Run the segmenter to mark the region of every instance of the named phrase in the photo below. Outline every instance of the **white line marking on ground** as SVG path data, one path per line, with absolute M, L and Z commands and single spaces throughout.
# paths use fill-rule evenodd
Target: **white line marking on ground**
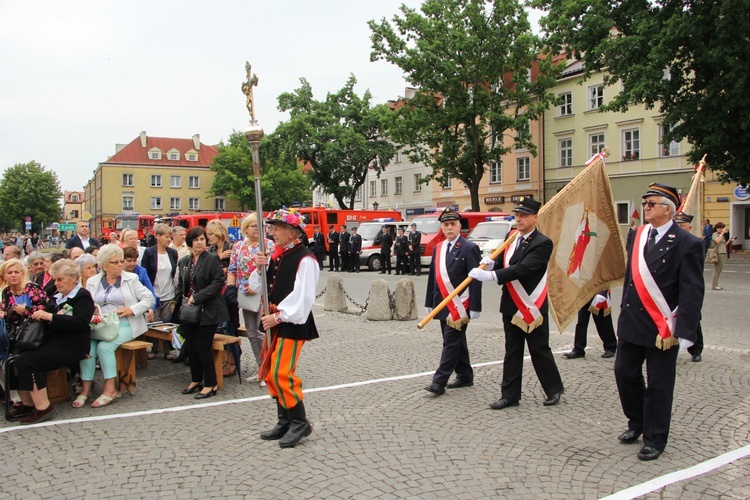
M 673 472 L 618 492 L 612 495 L 605 497 L 601 500 L 619 500 L 630 499 L 645 495 L 661 488 L 668 486 L 677 482 L 689 479 L 705 474 L 734 461 L 750 456 L 750 445 L 726 453 L 709 460 L 699 463 L 691 467 Z

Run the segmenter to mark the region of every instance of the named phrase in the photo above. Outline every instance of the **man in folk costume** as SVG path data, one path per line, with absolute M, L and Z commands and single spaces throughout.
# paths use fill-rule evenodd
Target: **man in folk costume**
M 552 406 L 558 404 L 564 389 L 562 381 L 549 345 L 549 330 L 547 288 L 547 269 L 553 248 L 552 241 L 536 229 L 541 203 L 528 197 L 521 197 L 515 209 L 517 230 L 516 238 L 502 254 L 497 262 L 485 257 L 480 263 L 487 265 L 485 269 L 472 269 L 469 276 L 476 280 L 485 281 L 492 280 L 504 286 L 499 310 L 503 315 L 505 338 L 505 351 L 501 399 L 490 404 L 490 408 L 499 410 L 518 405 L 521 398 L 524 343 L 528 345 L 532 363 L 546 396 L 544 406 Z
M 696 338 L 694 345 L 690 346 L 687 350 L 690 355 L 693 362 L 701 362 L 702 358 L 702 353 L 704 346 L 704 342 L 701 323 L 699 322 L 697 327 Z M 689 232 L 692 230 L 692 222 L 695 216 L 679 211 L 674 218 L 674 222 L 681 228 Z
M 442 395 L 445 391 L 446 387 L 450 389 L 472 386 L 474 376 L 467 344 L 466 331 L 470 319 L 480 318 L 482 283 L 474 281 L 435 316 L 440 322 L 443 341 L 443 347 L 439 366 L 433 377 L 433 382 L 424 389 L 436 395 Z M 427 286 L 425 305 L 428 314 L 461 283 L 466 279 L 470 270 L 479 265 L 481 252 L 478 246 L 460 235 L 461 224 L 460 214 L 447 207 L 438 218 L 445 239 L 436 245 L 429 271 Z M 453 383 L 447 383 L 454 370 L 457 376 Z
M 601 358 L 610 358 L 616 356 L 617 340 L 614 329 L 611 313 L 611 302 L 610 289 L 599 291 L 589 303 L 584 305 L 579 311 L 575 330 L 574 349 L 562 355 L 568 359 L 575 359 L 585 357 L 585 351 L 587 343 L 587 333 L 590 315 L 593 315 L 595 325 L 598 334 L 603 343 L 604 351 Z
M 276 246 L 272 255 L 268 257 L 262 253 L 257 253 L 256 260 L 257 265 L 268 265 L 267 277 L 270 314 L 260 318 L 264 329 L 272 335 L 272 350 L 265 355 L 270 355 L 270 367 L 265 378 L 270 394 L 276 400 L 278 421 L 274 428 L 260 434 L 263 440 L 279 440 L 282 448 L 293 447 L 304 437 L 309 436 L 313 429 L 307 419 L 303 402 L 302 381 L 296 374 L 297 362 L 304 343 L 319 337 L 312 313 L 320 270 L 316 259 L 300 238 L 305 225 L 297 214 L 279 210 L 270 216 L 271 232 Z M 257 269 L 251 276 L 250 285 L 254 290 L 260 290 L 260 279 Z
M 643 198 L 646 224 L 637 229 L 628 240 L 628 260 L 617 332 L 619 338 L 614 371 L 623 411 L 628 420 L 628 429 L 617 438 L 623 443 L 634 443 L 643 433 L 643 446 L 637 455 L 642 460 L 656 460 L 666 447 L 669 431 L 676 371 L 677 346 L 688 347 L 694 343 L 704 295 L 703 260 L 702 241 L 679 227 L 672 219 L 679 204 L 679 196 L 675 188 L 652 182 Z M 643 362 L 646 361 L 647 385 L 643 376 Z

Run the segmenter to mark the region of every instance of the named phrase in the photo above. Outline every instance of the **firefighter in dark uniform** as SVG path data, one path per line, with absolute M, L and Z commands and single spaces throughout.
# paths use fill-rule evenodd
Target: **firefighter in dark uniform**
M 347 272 L 351 270 L 349 255 L 349 247 L 350 235 L 347 231 L 346 225 L 343 225 L 340 227 L 339 240 L 340 245 L 339 250 L 341 259 L 340 270 L 343 272 Z
M 416 223 L 411 223 L 411 231 L 408 237 L 409 242 L 408 251 L 410 271 L 409 274 L 419 276 L 421 273 L 421 260 L 420 255 L 421 233 L 417 229 Z
M 409 243 L 407 238 L 404 234 L 404 229 L 400 227 L 395 241 L 396 267 L 396 275 L 402 274 L 404 275 L 408 274 L 408 262 L 407 257 Z
M 350 266 L 351 272 L 360 273 L 360 256 L 362 244 L 362 240 L 361 235 L 357 234 L 357 226 L 351 228 L 351 234 L 349 242 L 349 250 Z
M 323 264 L 325 257 L 325 237 L 323 233 L 319 230 L 319 226 L 314 226 L 313 243 L 313 252 L 319 264 L 319 270 L 323 270 L 324 266 Z
M 384 225 L 381 229 L 380 241 L 381 269 L 380 274 L 390 274 L 392 270 L 391 261 L 391 252 L 393 245 L 393 238 L 389 231 L 388 225 Z
M 329 250 L 328 254 L 329 260 L 329 271 L 339 271 L 340 264 L 339 251 L 339 242 L 340 240 L 339 233 L 335 231 L 333 224 L 329 228 L 328 238 Z

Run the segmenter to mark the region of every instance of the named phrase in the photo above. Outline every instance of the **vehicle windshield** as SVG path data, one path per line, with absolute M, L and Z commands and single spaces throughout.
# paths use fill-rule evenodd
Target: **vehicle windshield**
M 363 241 L 366 240 L 372 241 L 381 231 L 382 224 L 361 224 L 358 228 L 358 234 L 362 237 Z
M 469 235 L 467 239 L 475 240 L 504 239 L 506 236 L 511 226 L 510 222 L 497 222 L 493 223 L 481 223 L 476 226 Z
M 138 220 L 136 219 L 121 219 L 117 222 L 119 222 L 118 226 L 118 230 L 129 229 L 137 229 L 138 224 Z
M 414 219 L 412 222 L 417 224 L 417 230 L 423 233 L 430 234 L 434 234 L 440 232 L 440 222 L 435 218 L 424 218 L 422 219 Z

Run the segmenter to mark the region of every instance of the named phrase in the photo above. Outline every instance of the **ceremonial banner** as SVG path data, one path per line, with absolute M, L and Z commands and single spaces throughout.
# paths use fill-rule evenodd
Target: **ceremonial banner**
M 537 228 L 555 243 L 548 268 L 548 296 L 550 311 L 561 332 L 572 321 L 583 306 L 590 303 L 594 295 L 599 291 L 622 283 L 626 266 L 626 254 L 614 206 L 611 186 L 604 167 L 604 155 L 600 153 L 589 160 L 585 169 L 546 204 L 540 212 Z
M 695 168 L 695 174 L 693 177 L 691 187 L 678 210 L 694 217 L 691 228 L 690 233 L 703 240 L 703 228 L 702 201 L 701 187 L 704 176 L 706 162 L 704 157 Z

